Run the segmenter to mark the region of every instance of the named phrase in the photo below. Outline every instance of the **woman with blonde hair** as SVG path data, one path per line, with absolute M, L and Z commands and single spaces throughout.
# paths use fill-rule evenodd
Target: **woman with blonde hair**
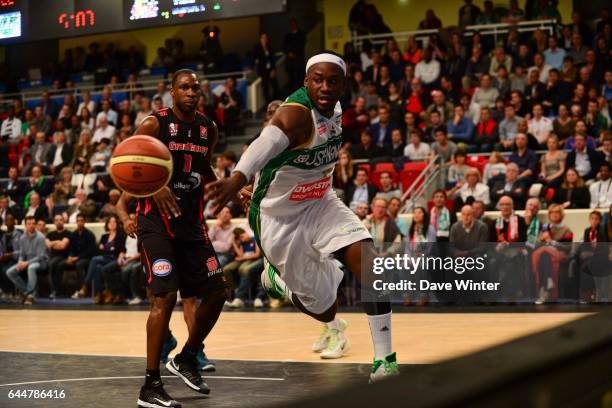
M 536 303 L 544 303 L 550 298 L 557 299 L 559 296 L 559 273 L 561 264 L 567 260 L 571 247 L 569 244 L 573 241 L 573 231 L 563 224 L 564 214 L 563 206 L 556 204 L 552 204 L 548 210 L 548 217 L 549 223 L 544 225 L 540 234 L 539 241 L 542 245 L 535 249 L 532 255 L 532 271 L 534 275 L 535 286 L 538 296 Z M 543 257 L 548 257 L 548 268 L 543 267 Z
M 344 190 L 347 184 L 353 180 L 354 176 L 354 167 L 351 155 L 347 150 L 341 150 L 339 154 L 339 161 L 335 168 L 333 176 L 333 187 L 338 190 Z
M 547 152 L 540 157 L 541 171 L 539 177 L 539 181 L 545 184 L 549 188 L 557 188 L 562 183 L 565 170 L 565 156 L 564 152 L 558 149 L 559 144 L 559 140 L 557 136 L 552 133 L 547 139 L 546 145 L 547 147 Z
M 88 163 L 94 151 L 94 147 L 92 141 L 92 133 L 90 129 L 85 128 L 80 132 L 79 140 L 74 146 L 73 158 L 72 167 L 78 166 L 81 168 L 87 163 Z
M 483 173 L 483 183 L 488 184 L 489 180 L 496 177 L 504 175 L 507 167 L 503 157 L 499 151 L 493 151 L 490 156 L 487 164 L 485 165 Z

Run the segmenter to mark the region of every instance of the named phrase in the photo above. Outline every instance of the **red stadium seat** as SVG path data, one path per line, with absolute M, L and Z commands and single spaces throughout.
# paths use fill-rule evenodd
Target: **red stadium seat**
M 420 171 L 421 171 L 426 168 L 427 164 L 428 163 L 424 161 L 422 162 L 408 162 L 404 163 L 403 168 L 403 170 Z
M 399 177 L 401 184 L 402 192 L 405 192 L 414 182 L 422 171 L 424 169 L 414 170 L 406 170 L 406 169 L 401 171 Z
M 554 197 L 555 191 L 553 188 L 547 188 L 545 195 L 545 199 L 547 203 L 551 203 Z
M 392 173 L 396 172 L 395 168 L 393 164 L 394 163 L 378 163 L 377 165 L 376 163 L 374 170 L 375 172 L 379 172 L 388 171 Z
M 371 174 L 372 168 L 371 170 L 371 165 L 368 163 L 357 164 L 357 168 L 364 168 L 369 173 L 367 174 Z

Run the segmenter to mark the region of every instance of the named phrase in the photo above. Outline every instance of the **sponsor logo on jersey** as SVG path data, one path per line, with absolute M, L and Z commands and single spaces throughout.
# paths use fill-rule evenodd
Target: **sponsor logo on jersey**
M 289 199 L 291 201 L 302 201 L 312 199 L 319 199 L 323 197 L 325 193 L 331 186 L 331 177 L 327 177 L 322 179 L 309 183 L 299 185 L 294 188 Z
M 171 137 L 177 136 L 176 135 L 178 134 L 178 125 L 174 123 L 169 123 L 168 128 Z
M 200 125 L 200 138 L 202 138 L 206 139 L 208 135 L 207 127 Z
M 179 190 L 190 191 L 197 189 L 201 184 L 201 175 L 196 172 L 191 172 L 186 182 L 179 181 L 175 181 L 172 185 L 173 189 Z
M 206 266 L 208 270 L 209 271 L 207 276 L 209 277 L 215 275 L 219 273 L 222 273 L 223 269 L 219 267 L 219 266 L 215 256 L 208 258 L 206 261 Z
M 185 151 L 199 153 L 206 155 L 208 151 L 208 146 L 201 146 L 194 144 L 190 143 L 186 143 L 170 142 L 168 145 L 169 150 L 174 151 Z
M 327 131 L 327 127 L 325 122 L 323 121 L 319 121 L 317 124 L 317 131 L 320 136 L 325 134 Z
M 338 156 L 341 145 L 341 138 L 339 137 L 332 143 L 327 143 L 320 148 L 315 148 L 302 155 L 297 156 L 292 162 L 300 167 L 315 168 L 324 165 L 330 164 L 335 162 L 338 160 Z
M 157 114 L 160 116 L 167 116 L 168 112 L 168 108 L 163 108 L 159 110 L 158 109 Z
M 348 224 L 338 228 L 338 231 L 343 234 L 347 234 L 364 231 L 365 227 L 364 226 L 361 222 L 352 222 Z
M 154 275 L 162 277 L 169 275 L 172 271 L 172 265 L 168 260 L 164 259 L 159 259 L 154 262 L 152 266 L 152 271 Z

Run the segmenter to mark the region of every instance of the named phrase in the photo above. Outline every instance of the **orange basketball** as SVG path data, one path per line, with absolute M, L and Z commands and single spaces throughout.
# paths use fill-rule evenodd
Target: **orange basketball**
M 135 197 L 144 197 L 153 195 L 166 186 L 172 176 L 173 164 L 171 153 L 161 141 L 153 137 L 144 135 L 135 135 L 125 140 L 116 147 L 110 161 L 110 173 L 113 180 L 120 189 Z

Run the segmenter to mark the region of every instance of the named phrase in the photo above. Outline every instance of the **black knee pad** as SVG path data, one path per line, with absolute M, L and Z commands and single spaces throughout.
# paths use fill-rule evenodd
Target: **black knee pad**
M 363 302 L 362 304 L 367 315 L 380 315 L 387 314 L 391 312 L 391 302 Z

